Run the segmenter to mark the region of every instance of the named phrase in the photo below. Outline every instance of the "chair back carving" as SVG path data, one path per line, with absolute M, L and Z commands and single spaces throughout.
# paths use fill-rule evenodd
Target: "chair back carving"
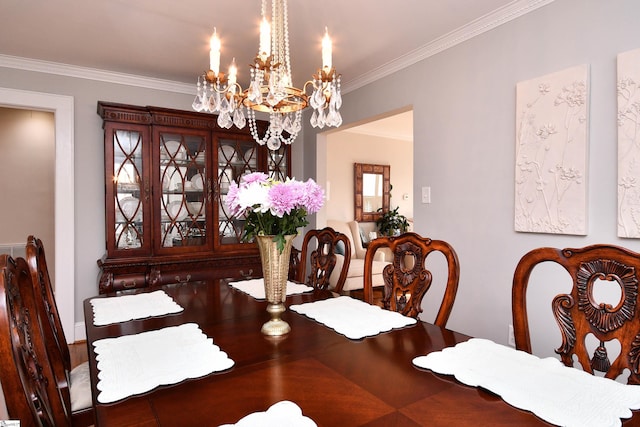
M 376 250 L 385 247 L 389 248 L 393 255 L 392 263 L 387 265 L 383 271 L 384 285 L 383 298 L 382 302 L 385 309 L 396 311 L 408 316 L 417 318 L 422 311 L 421 304 L 424 296 L 432 284 L 432 272 L 424 267 L 428 255 L 434 252 L 441 252 L 445 257 L 447 262 L 448 274 L 444 296 L 434 323 L 439 326 L 445 327 L 454 303 L 459 279 L 459 263 L 457 255 L 453 248 L 446 242 L 423 237 L 416 233 L 410 232 L 394 237 L 381 237 L 370 242 L 367 251 L 364 268 L 364 300 L 373 304 L 372 265 Z
M 300 259 L 301 251 L 292 245 L 291 249 L 290 260 L 288 275 L 288 279 L 290 280 L 297 281 L 298 277 L 300 265 Z
M 21 258 L 15 260 L 7 255 L 1 255 L 0 260 L 0 333 L 3 338 L 0 342 L 0 381 L 3 386 L 8 413 L 11 419 L 20 419 L 22 426 L 71 426 L 69 411 L 65 406 L 56 386 L 52 370 L 48 360 L 43 337 L 36 311 L 30 273 L 26 261 Z
M 26 246 L 26 259 L 32 279 L 34 290 L 36 308 L 39 315 L 46 348 L 56 381 L 69 408 L 71 404 L 69 390 L 69 376 L 71 369 L 71 363 L 69 350 L 58 311 L 46 261 L 44 247 L 41 240 L 29 235 Z
M 351 255 L 351 249 L 349 240 L 347 236 L 334 230 L 332 227 L 326 227 L 320 230 L 311 230 L 306 233 L 303 241 L 300 262 L 298 268 L 297 280 L 317 289 L 326 289 L 329 287 L 330 277 L 336 265 L 336 259 L 335 250 L 339 242 L 344 243 L 344 261 L 337 284 L 334 291 L 339 292 L 341 291 L 347 276 Z M 307 264 L 307 259 L 309 259 L 310 265 L 310 270 L 308 276 L 306 272 Z
M 579 248 L 540 248 L 532 250 L 521 258 L 514 273 L 512 295 L 513 324 L 516 348 L 531 353 L 531 347 L 526 302 L 526 292 L 532 270 L 539 264 L 547 261 L 557 263 L 565 269 L 573 283 L 570 294 L 558 294 L 552 301 L 552 311 L 561 333 L 562 343 L 555 351 L 566 366 L 574 366 L 574 355 L 586 373 L 605 372 L 605 377 L 615 379 L 627 368 L 630 372 L 628 384 L 640 384 L 640 316 L 638 302 L 638 275 L 640 271 L 640 254 L 618 246 L 600 244 Z M 596 285 L 619 287 L 621 296 L 618 304 L 599 303 L 593 292 Z M 607 342 L 617 340 L 620 345 L 620 354 L 612 362 L 607 351 Z M 586 338 L 592 334 L 599 343 L 591 355 L 587 347 Z
M 58 390 L 64 402 L 65 408 L 69 408 L 72 424 L 76 426 L 87 426 L 95 424 L 93 406 L 85 407 L 80 403 L 83 407 L 75 408 L 72 412 L 71 391 L 72 386 L 76 385 L 77 389 L 83 389 L 81 385 L 71 384 L 71 376 L 72 368 L 69 347 L 64 332 L 56 302 L 53 288 L 47 266 L 44 246 L 41 239 L 29 235 L 26 246 L 26 260 L 31 276 L 36 307 L 40 322 L 46 350 Z

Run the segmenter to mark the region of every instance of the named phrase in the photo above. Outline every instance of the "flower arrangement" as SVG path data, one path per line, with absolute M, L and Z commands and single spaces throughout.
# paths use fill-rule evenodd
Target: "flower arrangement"
M 315 213 L 322 207 L 324 200 L 324 192 L 320 186 L 311 179 L 304 182 L 291 179 L 280 181 L 269 178 L 266 174 L 259 172 L 243 175 L 238 186 L 234 181 L 230 184 L 226 199 L 226 203 L 232 216 L 236 217 L 244 214 L 246 219 L 243 238 L 250 241 L 255 235 L 273 235 L 280 251 L 284 250 L 285 240 L 284 235 L 297 234 L 297 229 L 308 225 L 307 215 Z

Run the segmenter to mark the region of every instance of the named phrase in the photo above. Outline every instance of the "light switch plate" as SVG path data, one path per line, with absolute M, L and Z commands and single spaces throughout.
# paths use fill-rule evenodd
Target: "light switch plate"
M 423 201 L 421 202 L 426 204 L 431 203 L 431 191 L 430 187 L 422 187 L 422 197 L 421 200 Z

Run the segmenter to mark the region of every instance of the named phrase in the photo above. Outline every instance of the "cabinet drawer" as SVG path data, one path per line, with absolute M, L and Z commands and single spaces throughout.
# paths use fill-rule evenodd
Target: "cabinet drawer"
M 198 271 L 194 271 L 191 269 L 186 269 L 178 264 L 174 265 L 152 266 L 147 279 L 149 286 L 154 287 L 178 283 L 186 283 L 194 281 L 209 279 L 204 272 Z
M 191 282 L 204 280 L 221 279 L 225 278 L 244 279 L 252 277 L 261 277 L 261 266 L 259 256 L 245 256 L 236 257 L 231 259 L 208 259 L 195 262 L 187 262 L 167 264 L 159 264 L 150 266 L 149 273 L 147 277 L 147 286 L 155 287 L 170 284 Z
M 130 289 L 142 288 L 146 287 L 146 279 L 145 274 L 131 274 L 127 275 L 116 276 L 113 281 L 113 291 L 118 291 Z
M 109 293 L 125 290 L 142 288 L 146 287 L 146 273 L 115 274 L 112 272 L 105 272 L 100 276 L 99 289 L 100 294 Z

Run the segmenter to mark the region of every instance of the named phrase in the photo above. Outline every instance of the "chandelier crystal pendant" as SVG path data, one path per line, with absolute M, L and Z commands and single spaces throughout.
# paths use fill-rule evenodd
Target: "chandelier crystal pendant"
M 250 85 L 244 91 L 237 81 L 237 69 L 234 57 L 227 75 L 219 71 L 220 59 L 220 42 L 215 27 L 210 42 L 210 69 L 197 79 L 197 93 L 192 106 L 194 110 L 218 114 L 217 124 L 221 127 L 227 129 L 234 125 L 238 128 L 244 128 L 248 120 L 251 135 L 258 144 L 265 145 L 272 150 L 278 150 L 282 144 L 291 144 L 300 132 L 302 111 L 309 106 L 314 110 L 310 120 L 312 126 L 321 129 L 325 127 L 338 127 L 343 123 L 339 110 L 342 103 L 340 88 L 341 76 L 337 74 L 332 64 L 332 47 L 327 28 L 322 43 L 322 66 L 310 81 L 306 81 L 301 90 L 292 85 L 289 49 L 287 0 L 271 0 L 271 24 L 267 21 L 266 10 L 267 0 L 262 0 L 259 50 L 250 69 Z M 255 111 L 269 113 L 269 126 L 263 136 L 258 135 Z

